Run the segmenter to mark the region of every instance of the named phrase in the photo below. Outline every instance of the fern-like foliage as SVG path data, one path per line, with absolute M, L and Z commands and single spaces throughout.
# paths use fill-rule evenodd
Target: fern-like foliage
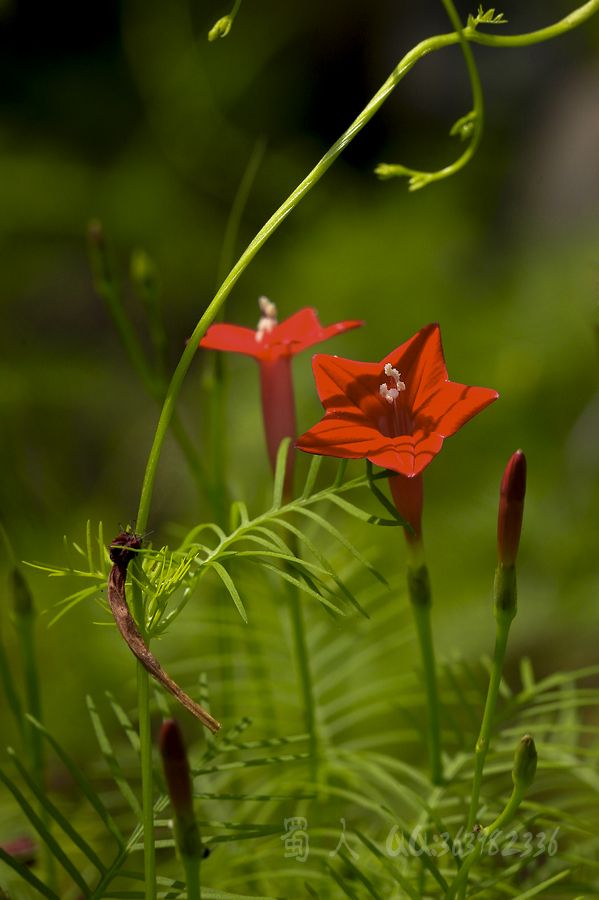
M 140 583 L 149 633 L 181 632 L 183 652 L 170 668 L 192 697 L 210 710 L 209 683 L 225 724 L 224 732 L 191 749 L 198 821 L 210 856 L 202 863 L 203 898 L 263 897 L 372 898 L 445 898 L 473 836 L 465 834 L 477 738 L 488 684 L 488 661 L 447 660 L 439 667 L 445 782 L 435 787 L 427 776 L 425 692 L 415 661 L 413 628 L 404 589 L 388 584 L 372 562 L 353 547 L 346 530 L 325 519 L 318 505 L 324 503 L 364 524 L 402 525 L 395 514 L 383 519 L 347 499 L 347 492 L 368 489 L 386 509 L 390 508 L 372 473 L 346 482 L 344 464 L 329 487 L 316 489 L 320 458 L 314 457 L 302 495 L 290 504 L 282 503 L 282 477 L 286 448 L 282 447 L 271 507 L 253 519 L 243 504 L 233 504 L 229 531 L 203 524 L 184 534 L 177 549 L 143 550 Z M 578 684 L 599 674 L 599 668 L 535 680 L 530 662 L 522 662 L 520 690 L 503 681 L 476 819 L 484 826 L 495 819 L 510 797 L 513 750 L 524 733 L 533 733 L 539 753 L 538 775 L 509 830 L 494 836 L 470 874 L 468 895 L 572 898 L 598 894 L 599 804 L 599 731 L 588 712 L 599 705 L 599 690 Z M 1 773 L 1 780 L 60 866 L 62 892 L 47 887 L 38 871 L 1 857 L 34 892 L 55 899 L 72 889 L 90 898 L 143 896 L 139 745 L 135 717 L 111 696 L 112 725 L 92 698 L 87 701 L 103 763 L 85 776 L 45 728 L 37 726 L 77 786 L 80 800 L 66 813 L 61 799 L 44 794 L 16 757 L 16 774 Z M 159 897 L 186 896 L 176 865 L 161 770 L 154 770 Z M 85 566 L 43 567 L 53 576 L 79 575 L 88 584 L 64 600 L 57 615 L 102 587 L 110 566 L 100 529 L 98 563 L 89 526 L 85 548 L 74 547 Z M 319 603 L 304 603 L 305 641 L 314 707 L 312 732 L 305 727 L 287 605 L 293 594 Z M 290 820 L 304 822 L 310 851 L 299 861 L 288 829 Z M 172 715 L 172 698 L 156 687 L 153 712 L 163 718 Z M 201 615 L 188 601 L 211 569 L 220 579 L 201 592 Z
M 228 534 L 215 523 L 200 524 L 187 533 L 178 548 L 144 549 L 141 580 L 137 582 L 145 599 L 145 630 L 149 637 L 162 635 L 181 614 L 203 577 L 211 570 L 218 575 L 243 620 L 247 623 L 248 617 L 241 595 L 227 567 L 227 563 L 234 559 L 256 564 L 338 614 L 345 615 L 350 608 L 362 612 L 359 604 L 303 526 L 316 524 L 339 542 L 359 564 L 386 586 L 386 580 L 373 565 L 350 541 L 344 533 L 313 508 L 327 501 L 358 520 L 380 526 L 408 525 L 376 486 L 376 480 L 390 476 L 386 471 L 373 475 L 371 466 L 364 475 L 343 483 L 345 460 L 341 463 L 337 477 L 329 487 L 314 491 L 322 458 L 317 456 L 313 458 L 302 496 L 283 505 L 282 498 L 288 438 L 279 448 L 271 508 L 251 519 L 245 503 L 235 502 L 231 509 L 231 528 Z M 93 582 L 59 601 L 51 625 L 81 601 L 100 594 L 106 580 L 110 562 L 101 523 L 98 532 L 99 560 L 97 564 L 88 521 L 85 549 L 74 543 L 73 550 L 87 562 L 87 568 L 78 568 L 70 561 L 68 566 L 55 566 L 38 563 L 28 563 L 54 577 L 73 576 Z M 390 513 L 391 518 L 374 515 L 346 499 L 343 494 L 361 488 L 368 488 Z M 301 545 L 313 559 L 306 559 L 297 554 Z M 169 601 L 179 592 L 176 606 L 168 611 Z

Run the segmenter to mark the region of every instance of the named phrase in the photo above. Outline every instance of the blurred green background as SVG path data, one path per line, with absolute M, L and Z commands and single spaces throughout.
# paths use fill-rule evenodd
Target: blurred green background
M 0 410 L 0 515 L 20 559 L 63 563 L 62 535 L 83 544 L 87 519 L 103 521 L 107 538 L 134 517 L 158 410 L 136 380 L 92 283 L 85 245 L 86 224 L 94 216 L 103 221 L 130 314 L 144 336 L 143 314 L 127 275 L 131 252 L 144 247 L 160 270 L 173 366 L 215 289 L 224 232 L 234 198 L 257 141 L 267 145 L 240 227 L 236 256 L 366 103 L 407 50 L 425 37 L 450 30 L 441 3 L 350 0 L 244 0 L 229 37 L 209 44 L 207 30 L 230 8 L 212 0 L 108 0 L 95 6 L 93 25 L 76 5 L 3 0 L 0 6 Z M 233 290 L 226 319 L 255 328 L 260 293 L 273 299 L 282 319 L 304 305 L 315 305 L 324 324 L 344 318 L 364 318 L 367 325 L 318 349 L 363 360 L 380 359 L 430 321 L 440 322 L 449 374 L 454 381 L 495 388 L 501 398 L 449 441 L 425 474 L 425 530 L 435 597 L 436 632 L 441 653 L 476 657 L 493 646 L 492 592 L 498 488 L 504 466 L 518 446 L 528 455 L 529 483 L 519 568 L 520 613 L 513 630 L 509 665 L 528 652 L 538 673 L 596 661 L 598 567 L 599 369 L 596 326 L 599 247 L 599 17 L 549 44 L 508 50 L 474 47 L 485 94 L 487 121 L 483 142 L 472 164 L 453 178 L 411 195 L 404 181 L 379 182 L 372 173 L 380 161 L 436 170 L 454 160 L 463 149 L 448 130 L 472 106 L 462 53 L 457 46 L 421 59 L 373 120 L 267 244 Z M 91 737 L 83 699 L 86 689 L 131 690 L 133 667 L 114 630 L 91 625 L 105 616 L 91 600 L 48 630 L 43 616 L 38 629 L 47 716 L 82 751 Z M 248 358 L 228 358 L 228 474 L 231 491 L 258 513 L 268 501 L 269 473 L 264 448 L 255 363 Z M 175 522 L 189 527 L 212 516 L 196 492 L 177 445 L 169 439 L 162 459 L 150 519 L 155 544 L 176 540 Z M 519 33 L 548 25 L 574 8 L 567 0 L 506 1 L 504 33 Z M 397 534 L 350 526 L 353 536 L 386 574 L 401 580 L 403 548 Z M 181 397 L 180 414 L 200 446 L 205 422 L 201 381 L 204 361 L 198 353 Z M 307 352 L 295 360 L 299 428 L 304 431 L 321 416 Z M 76 588 L 31 570 L 29 574 L 42 610 Z M 3 639 L 16 666 L 19 662 L 5 608 L 0 608 Z M 13 732 L 0 694 L 0 714 L 8 740 Z M 462 18 L 477 5 L 459 2 Z

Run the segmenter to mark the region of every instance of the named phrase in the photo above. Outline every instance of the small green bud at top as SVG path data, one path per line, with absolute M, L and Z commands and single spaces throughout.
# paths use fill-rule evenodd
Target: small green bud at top
M 230 32 L 232 25 L 233 19 L 231 15 L 227 15 L 218 20 L 209 32 L 208 37 L 209 41 L 214 41 L 220 37 L 223 38 Z
M 25 578 L 17 568 L 13 568 L 9 573 L 8 582 L 8 588 L 13 614 L 16 618 L 25 618 L 35 615 L 35 609 L 32 595 L 27 582 Z
M 158 275 L 156 267 L 153 261 L 143 249 L 137 249 L 132 253 L 130 270 L 132 281 L 137 284 L 148 290 L 156 289 L 158 281 Z
M 172 719 L 164 722 L 161 729 L 159 739 L 159 747 L 163 763 L 168 792 L 176 817 L 184 820 L 193 819 L 192 783 L 186 749 L 182 732 L 178 722 Z
M 506 468 L 501 482 L 498 524 L 498 560 L 500 565 L 507 566 L 513 566 L 516 562 L 521 532 L 526 484 L 526 460 L 522 450 L 518 450 L 511 458 Z
M 512 775 L 513 782 L 516 787 L 525 789 L 529 787 L 534 780 L 537 766 L 537 753 L 534 741 L 531 735 L 527 734 L 521 739 L 516 750 Z

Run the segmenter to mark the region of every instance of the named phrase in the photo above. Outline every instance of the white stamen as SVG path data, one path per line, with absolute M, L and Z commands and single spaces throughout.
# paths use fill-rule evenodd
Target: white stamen
M 379 388 L 381 396 L 386 399 L 389 404 L 392 404 L 399 394 L 399 390 L 392 388 L 388 388 L 387 384 L 383 383 Z
M 389 363 L 387 363 L 384 368 L 384 372 L 387 378 L 392 378 L 395 382 L 395 387 L 390 387 L 385 383 L 381 384 L 379 388 L 380 394 L 390 405 L 396 400 L 400 393 L 406 389 L 405 383 L 401 381 L 401 374 Z
M 263 314 L 258 323 L 255 338 L 256 342 L 261 342 L 265 334 L 270 332 L 277 326 L 278 322 L 277 318 L 278 314 L 276 305 L 270 301 L 267 297 L 261 296 L 258 301 L 261 310 Z

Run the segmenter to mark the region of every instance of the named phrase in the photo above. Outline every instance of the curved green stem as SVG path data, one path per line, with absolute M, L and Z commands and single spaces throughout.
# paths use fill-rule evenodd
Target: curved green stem
M 197 349 L 199 342 L 242 273 L 263 245 L 305 195 L 319 180 L 346 147 L 378 110 L 399 82 L 421 57 L 434 50 L 457 43 L 462 37 L 469 41 L 498 47 L 521 46 L 553 38 L 579 25 L 599 9 L 599 0 L 590 1 L 553 26 L 525 35 L 505 37 L 482 34 L 470 27 L 458 33 L 438 36 L 422 41 L 405 56 L 355 120 L 260 230 L 232 269 L 198 323 L 183 353 L 169 386 L 150 453 L 143 482 L 137 521 L 139 530 L 143 531 L 146 527 L 156 473 L 167 429 L 174 412 L 175 404 L 185 376 Z
M 554 38 L 582 24 L 599 10 L 599 0 L 590 0 L 553 25 L 527 34 L 507 36 L 498 36 L 479 32 L 473 28 L 464 29 L 464 36 L 470 41 L 488 46 L 503 47 L 513 47 L 530 45 Z
M 456 31 L 453 37 L 460 41 L 465 59 L 471 84 L 473 97 L 473 111 L 457 122 L 451 130 L 451 135 L 461 133 L 462 138 L 471 135 L 470 141 L 466 150 L 454 163 L 435 172 L 426 172 L 409 168 L 401 165 L 380 164 L 375 170 L 376 174 L 383 179 L 395 176 L 410 176 L 409 190 L 414 191 L 421 188 L 434 181 L 449 177 L 457 172 L 467 164 L 474 155 L 482 137 L 484 122 L 484 104 L 482 88 L 475 61 L 459 17 L 452 0 L 441 0 Z
M 486 839 L 494 833 L 497 829 L 501 830 L 515 815 L 528 789 L 528 785 L 524 786 L 514 786 L 511 797 L 503 811 L 493 823 L 480 831 L 475 849 L 465 860 L 445 895 L 443 900 L 453 900 L 460 889 L 465 887 L 470 870 L 480 857 L 482 853 Z

